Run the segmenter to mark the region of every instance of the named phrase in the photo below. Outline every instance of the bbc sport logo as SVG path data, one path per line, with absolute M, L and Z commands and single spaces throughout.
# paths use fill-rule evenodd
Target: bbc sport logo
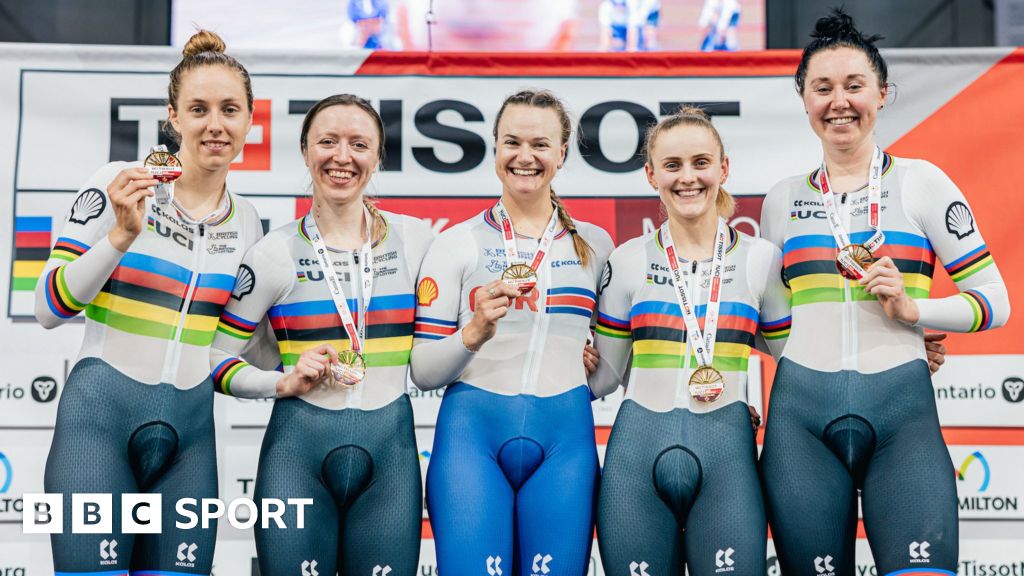
M 304 529 L 305 507 L 313 504 L 312 498 L 290 498 L 285 501 L 272 498 L 261 499 L 258 504 L 253 499 L 237 498 L 226 504 L 222 500 L 207 498 L 201 499 L 183 498 L 176 501 L 174 527 L 180 530 L 210 527 L 212 521 L 225 517 L 235 529 L 245 530 L 253 527 L 258 520 L 265 530 L 272 520 L 277 528 L 286 529 L 285 513 L 290 506 L 295 508 L 295 529 Z M 84 494 L 71 494 L 71 521 L 70 532 L 74 534 L 109 534 L 113 532 L 115 511 L 113 495 L 96 493 Z M 163 521 L 162 494 L 121 494 L 120 499 L 120 532 L 127 534 L 158 534 L 162 532 Z M 27 493 L 23 495 L 25 512 L 22 517 L 22 528 L 24 534 L 61 534 L 65 531 L 63 494 Z

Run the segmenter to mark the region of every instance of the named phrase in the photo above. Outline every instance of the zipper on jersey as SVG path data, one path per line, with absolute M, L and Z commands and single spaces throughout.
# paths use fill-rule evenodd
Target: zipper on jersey
M 198 223 L 198 239 L 195 243 L 192 261 L 190 280 L 184 296 L 176 328 L 165 356 L 165 361 L 162 373 L 161 382 L 175 384 L 183 344 L 180 340 L 184 329 L 192 299 L 197 287 L 198 281 L 203 266 L 205 251 L 205 224 Z
M 357 280 L 357 273 L 360 265 L 359 252 L 354 250 L 350 253 L 352 265 L 349 268 L 349 289 L 353 296 L 356 302 L 356 308 L 357 314 L 361 314 L 363 307 L 359 305 L 365 297 L 362 291 L 363 287 L 361 281 Z M 366 380 L 365 375 L 362 381 L 346 390 L 347 394 L 345 405 L 346 408 L 362 408 L 362 402 L 363 392 L 365 388 Z M 366 358 L 366 352 L 367 342 L 365 338 L 362 343 L 362 351 L 364 359 Z M 369 329 L 365 318 L 355 317 L 357 325 L 361 322 Z M 369 302 L 366 302 L 366 308 L 368 314 Z M 338 278 L 338 282 L 343 282 L 343 278 Z
M 858 352 L 858 317 L 856 305 L 852 297 L 853 289 L 851 281 L 844 276 L 840 275 L 843 280 L 844 294 L 844 300 L 841 307 L 842 337 L 842 353 L 840 369 L 852 371 L 858 368 L 857 356 Z M 844 228 L 849 231 L 851 227 L 851 217 L 845 201 L 847 194 L 843 193 L 839 209 Z
M 686 337 L 683 342 L 684 348 L 682 370 L 677 371 L 676 393 L 675 406 L 679 408 L 688 408 L 690 404 L 689 387 L 690 367 L 693 355 L 693 351 L 689 341 L 690 336 L 684 320 L 683 327 Z M 694 260 L 691 266 L 691 276 L 687 277 L 685 268 L 682 275 L 687 282 L 686 291 L 691 302 L 696 302 L 700 292 L 695 286 L 699 284 L 700 275 L 698 261 Z

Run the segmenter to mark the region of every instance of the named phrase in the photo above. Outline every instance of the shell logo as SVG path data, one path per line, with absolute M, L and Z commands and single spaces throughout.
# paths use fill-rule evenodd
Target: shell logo
M 428 307 L 438 298 L 438 287 L 436 281 L 430 277 L 425 277 L 420 282 L 417 288 L 417 302 L 419 306 Z

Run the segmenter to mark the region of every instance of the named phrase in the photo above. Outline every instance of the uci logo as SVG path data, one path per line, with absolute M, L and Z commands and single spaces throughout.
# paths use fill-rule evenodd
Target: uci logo
M 823 220 L 827 218 L 825 210 L 796 210 L 791 212 L 791 220 L 815 218 Z
M 1005 379 L 1002 385 L 1002 394 L 1005 400 L 1012 403 L 1020 403 L 1024 398 L 1024 379 L 1017 377 L 1010 377 Z
M 55 399 L 57 395 L 57 384 L 54 378 L 47 376 L 40 376 L 33 380 L 30 388 L 30 392 L 34 400 L 41 403 L 48 403 Z
M 174 231 L 165 225 L 160 220 L 153 219 L 151 229 L 161 236 L 172 239 L 177 244 L 191 251 L 193 250 L 194 246 L 193 240 L 180 232 Z

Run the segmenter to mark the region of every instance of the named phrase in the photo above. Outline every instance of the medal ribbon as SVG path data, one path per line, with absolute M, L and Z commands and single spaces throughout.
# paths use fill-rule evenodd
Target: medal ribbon
M 306 229 L 329 287 L 333 301 L 351 344 L 351 349 L 362 355 L 366 329 L 366 311 L 371 298 L 373 282 L 372 252 L 373 220 L 368 209 L 363 206 L 364 220 L 368 234 L 368 239 L 359 250 L 359 260 L 357 265 L 352 259 L 354 251 L 349 254 L 351 266 L 357 271 L 362 288 L 362 300 L 359 304 L 359 319 L 358 326 L 354 320 L 343 290 L 341 281 L 337 275 L 328 250 L 319 232 L 312 211 L 307 216 L 305 220 Z
M 885 237 L 880 224 L 881 182 L 882 176 L 883 154 L 880 148 L 876 146 L 869 173 L 868 191 L 869 209 L 869 225 L 875 232 L 863 245 L 873 254 L 884 242 Z M 832 191 L 828 179 L 826 166 L 823 160 L 819 175 L 822 199 L 832 233 L 840 250 L 851 243 L 848 234 L 842 225 L 838 211 L 835 204 L 835 195 Z
M 516 264 L 524 264 L 525 260 L 521 259 L 517 248 L 515 234 L 510 218 L 500 199 L 495 206 L 495 210 L 502 228 L 506 262 L 506 268 Z M 535 273 L 539 273 L 540 266 L 543 262 L 553 241 L 558 222 L 558 212 L 556 207 L 552 213 L 550 220 L 544 233 L 538 242 L 537 248 L 534 259 L 529 266 Z
M 705 317 L 704 331 L 701 330 L 689 297 L 689 286 L 680 269 L 677 255 L 667 220 L 662 226 L 661 234 L 666 256 L 672 274 L 676 296 L 683 315 L 689 341 L 700 366 L 712 366 L 716 341 L 721 292 L 721 280 L 724 269 L 724 257 L 728 234 L 728 227 L 724 219 L 719 218 L 713 255 L 711 280 Z

